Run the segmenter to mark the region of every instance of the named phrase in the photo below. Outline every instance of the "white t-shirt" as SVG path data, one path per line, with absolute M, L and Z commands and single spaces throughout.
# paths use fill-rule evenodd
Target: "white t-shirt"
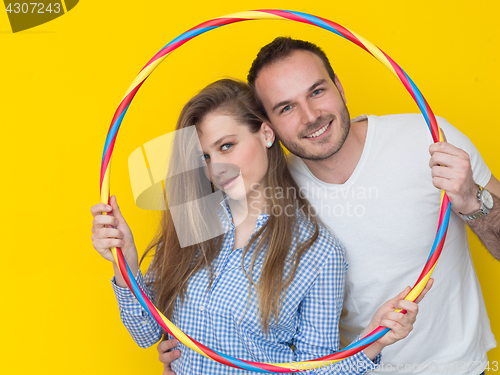
M 434 240 L 439 218 L 440 191 L 433 186 L 429 165 L 430 155 L 428 151 L 432 138 L 422 115 L 405 114 L 385 116 L 359 116 L 353 122 L 368 118 L 367 136 L 361 158 L 350 178 L 343 184 L 329 184 L 319 180 L 313 175 L 301 159 L 292 154 L 288 156 L 289 167 L 296 182 L 314 207 L 321 221 L 330 228 L 345 246 L 349 268 L 347 272 L 344 304 L 340 329 L 342 346 L 346 346 L 367 326 L 376 310 L 387 300 L 397 295 L 408 285 L 413 286 L 427 260 Z M 382 353 L 382 366 L 373 372 L 379 374 L 398 373 L 445 374 L 480 374 L 485 368 L 487 359 L 486 352 L 496 346 L 485 307 L 480 287 L 471 258 L 465 224 L 457 215 L 452 212 L 443 251 L 432 276 L 435 280 L 434 286 L 421 303 L 417 320 L 409 337 L 385 348 Z M 491 173 L 471 141 L 441 117 L 438 122 L 450 143 L 470 153 L 474 181 L 483 187 L 488 183 Z

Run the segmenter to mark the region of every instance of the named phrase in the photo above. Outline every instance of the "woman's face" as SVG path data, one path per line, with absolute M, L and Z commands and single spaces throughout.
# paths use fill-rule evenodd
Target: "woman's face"
M 274 140 L 274 135 L 266 124 L 257 133 L 251 133 L 249 127 L 236 121 L 234 117 L 216 111 L 207 115 L 198 126 L 198 131 L 204 159 L 208 167 L 204 172 L 216 187 L 228 194 L 231 199 L 241 200 L 251 196 L 252 192 L 263 188 L 268 167 L 267 142 Z M 261 184 L 256 188 L 254 184 Z

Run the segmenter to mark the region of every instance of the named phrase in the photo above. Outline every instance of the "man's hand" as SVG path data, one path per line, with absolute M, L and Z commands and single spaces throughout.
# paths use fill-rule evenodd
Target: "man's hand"
M 448 143 L 443 131 L 444 142 L 433 143 L 429 148 L 431 156 L 429 164 L 432 170 L 433 183 L 436 188 L 444 190 L 448 196 L 452 206 L 453 211 L 457 213 L 467 214 L 474 213 L 482 207 L 477 198 L 478 187 L 473 180 L 469 154 L 463 150 L 456 147 Z
M 478 187 L 473 180 L 469 155 L 465 151 L 454 146 L 446 142 L 446 138 L 443 132 L 444 142 L 433 143 L 429 149 L 431 156 L 429 165 L 432 169 L 433 184 L 436 188 L 443 189 L 447 194 L 451 203 L 451 207 L 455 213 L 470 214 L 480 211 L 481 205 L 477 197 Z M 492 195 L 494 203 L 493 208 L 488 215 L 472 220 L 465 221 L 466 223 L 474 232 L 493 256 L 500 262 L 500 183 L 492 174 L 488 183 L 484 186 Z
M 177 346 L 177 339 L 171 339 L 169 340 L 164 340 L 159 343 L 157 347 L 159 354 L 159 361 L 164 364 L 164 368 L 163 375 L 175 375 L 171 368 L 171 363 L 176 359 L 180 357 L 181 353 L 178 349 L 172 351 L 173 348 Z

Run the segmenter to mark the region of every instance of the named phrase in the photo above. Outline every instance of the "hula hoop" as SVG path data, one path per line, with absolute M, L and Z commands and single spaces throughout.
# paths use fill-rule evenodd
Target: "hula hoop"
M 300 12 L 268 9 L 241 12 L 228 15 L 206 21 L 190 29 L 173 40 L 164 47 L 143 67 L 126 92 L 113 117 L 106 139 L 102 159 L 100 175 L 100 188 L 101 202 L 109 204 L 110 190 L 110 162 L 119 128 L 132 101 L 141 86 L 154 70 L 168 55 L 188 41 L 199 35 L 216 28 L 238 22 L 254 20 L 291 20 L 319 27 L 332 32 L 350 41 L 366 51 L 378 60 L 398 78 L 417 104 L 424 117 L 435 142 L 444 141 L 432 110 L 419 90 L 403 69 L 381 50 L 373 44 L 354 32 L 330 20 Z M 137 284 L 133 275 L 124 258 L 120 248 L 112 248 L 113 255 L 123 277 L 131 290 L 146 311 L 168 332 L 185 345 L 202 355 L 223 364 L 240 369 L 265 373 L 270 372 L 283 373 L 300 372 L 305 368 L 314 369 L 338 362 L 361 351 L 388 332 L 389 328 L 379 327 L 357 342 L 328 356 L 303 362 L 281 363 L 258 363 L 237 359 L 210 349 L 182 332 L 165 317 L 151 302 Z M 444 245 L 451 209 L 451 205 L 446 194 L 441 190 L 441 203 L 437 234 L 425 266 L 414 286 L 405 300 L 415 301 L 423 290 L 435 267 Z

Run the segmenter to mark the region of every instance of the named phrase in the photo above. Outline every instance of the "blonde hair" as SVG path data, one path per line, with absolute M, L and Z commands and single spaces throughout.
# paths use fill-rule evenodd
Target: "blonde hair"
M 280 304 L 280 297 L 292 281 L 299 264 L 301 257 L 316 240 L 319 233 L 318 224 L 314 216 L 307 216 L 314 226 L 314 234 L 301 244 L 298 240 L 298 218 L 294 215 L 274 215 L 272 209 L 268 220 L 250 239 L 244 250 L 242 262 L 242 266 L 249 249 L 255 244 L 255 249 L 250 263 L 249 282 L 249 291 L 253 284 L 257 289 L 262 328 L 267 331 L 272 314 L 278 319 Z M 175 301 L 178 296 L 182 302 L 186 296 L 188 281 L 192 275 L 206 267 L 210 270 L 210 284 L 213 278 L 212 262 L 221 250 L 222 238 L 214 238 L 181 249 L 169 208 L 163 212 L 156 236 L 148 246 L 140 261 L 154 248 L 156 249 L 149 271 L 154 274 L 155 304 L 167 317 L 171 317 Z M 259 110 L 259 105 L 255 99 L 249 86 L 243 82 L 231 79 L 223 79 L 206 86 L 184 106 L 177 123 L 177 130 L 200 124 L 209 113 L 219 111 L 231 116 L 243 126 L 247 126 L 252 133 L 258 132 L 265 119 Z M 286 207 L 303 207 L 310 213 L 312 209 L 308 201 L 300 195 L 279 194 L 279 191 L 300 191 L 288 170 L 283 150 L 279 142 L 275 142 L 268 150 L 268 166 L 266 182 L 270 195 L 271 207 L 281 206 L 283 213 Z M 186 180 L 173 182 L 170 187 L 183 202 L 192 201 L 203 195 L 199 180 L 207 178 L 195 170 L 192 174 L 185 175 Z M 252 279 L 252 273 L 256 258 L 261 251 L 266 251 L 259 280 L 256 285 Z M 293 259 L 293 268 L 284 280 L 285 261 L 295 239 L 298 246 Z M 193 218 L 186 218 L 186 225 L 193 225 Z M 200 230 L 198 224 L 196 230 Z M 172 202 L 167 203 L 172 206 Z

